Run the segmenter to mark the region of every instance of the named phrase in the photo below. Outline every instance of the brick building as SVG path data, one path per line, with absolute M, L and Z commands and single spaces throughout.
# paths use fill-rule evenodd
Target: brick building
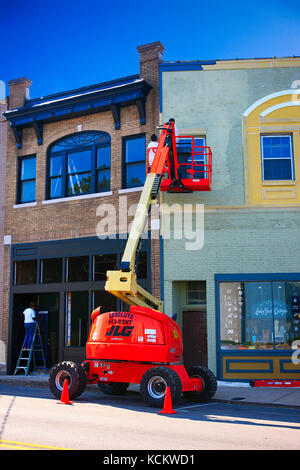
M 145 177 L 146 147 L 159 122 L 159 62 L 164 47 L 158 42 L 137 47 L 140 61 L 139 74 L 35 99 L 29 99 L 30 79 L 22 78 L 9 81 L 8 111 L 4 114 L 9 124 L 7 139 L 7 187 L 6 194 L 4 291 L 2 329 L 2 338 L 8 346 L 8 373 L 13 372 L 24 335 L 22 312 L 31 300 L 37 305 L 48 365 L 67 359 L 80 361 L 83 357 L 92 308 L 101 304 L 106 309 L 126 309 L 113 297 L 104 291 L 106 269 L 117 267 L 126 242 L 129 220 L 123 217 L 131 207 L 130 216 L 134 216 L 134 205 L 138 202 Z M 160 296 L 160 240 L 150 236 L 143 239 L 139 255 L 138 270 L 141 285 L 153 292 L 155 296 Z M 99 224 L 105 227 L 107 237 L 98 237 Z
M 1 183 L 0 188 L 0 372 L 5 368 L 6 356 L 6 349 L 4 341 L 2 339 L 2 330 L 3 324 L 2 320 L 3 316 L 3 275 L 4 253 L 4 247 L 3 243 L 4 237 L 4 222 L 5 200 L 5 186 L 6 164 L 7 129 L 7 122 L 2 113 L 6 111 L 7 107 L 6 100 L 4 94 L 1 89 L 1 82 L 0 85 L 0 179 Z M 3 91 L 4 93 L 4 85 L 3 87 Z

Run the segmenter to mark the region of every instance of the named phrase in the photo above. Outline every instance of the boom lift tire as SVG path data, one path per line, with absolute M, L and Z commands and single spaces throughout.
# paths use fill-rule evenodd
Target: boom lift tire
M 206 402 L 210 400 L 217 391 L 217 380 L 213 372 L 209 369 L 203 366 L 194 366 L 187 369 L 187 372 L 190 378 L 196 378 L 194 377 L 200 378 L 203 384 L 203 387 L 201 391 L 192 391 L 184 392 L 184 397 L 190 401 L 197 402 Z
M 60 398 L 63 388 L 64 381 L 66 378 L 68 382 L 69 396 L 72 400 L 73 399 L 81 395 L 85 389 L 86 383 L 86 374 L 84 368 L 78 363 L 73 362 L 69 361 L 64 361 L 57 364 L 50 370 L 49 379 L 49 386 L 51 391 L 55 397 Z
M 121 395 L 125 393 L 129 385 L 129 383 L 122 383 L 114 382 L 108 383 L 98 382 L 97 384 L 100 390 L 104 393 L 108 395 Z
M 168 386 L 170 387 L 171 397 L 173 402 L 180 401 L 182 390 L 181 381 L 177 373 L 173 370 L 164 366 L 157 366 L 159 367 L 154 367 L 148 370 L 143 376 L 140 383 L 140 393 L 143 401 L 154 407 L 163 407 L 166 391 Z

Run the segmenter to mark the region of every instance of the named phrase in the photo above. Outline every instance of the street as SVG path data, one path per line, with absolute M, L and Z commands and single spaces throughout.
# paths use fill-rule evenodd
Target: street
M 300 409 L 232 404 L 213 402 L 205 404 L 197 404 L 183 401 L 174 407 L 176 414 L 171 415 L 159 414 L 157 409 L 149 407 L 142 402 L 138 393 L 130 391 L 121 397 L 103 395 L 96 387 L 93 391 L 87 390 L 71 405 L 62 404 L 54 398 L 47 388 L 41 388 L 0 385 L 0 450 L 7 450 L 166 450 L 293 450 L 300 449 Z

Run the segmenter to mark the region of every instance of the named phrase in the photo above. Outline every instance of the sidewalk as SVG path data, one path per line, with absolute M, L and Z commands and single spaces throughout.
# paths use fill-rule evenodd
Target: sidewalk
M 254 405 L 265 405 L 281 407 L 282 406 L 296 408 L 300 408 L 300 387 L 252 387 L 246 383 L 222 382 L 218 382 L 218 389 L 212 401 L 227 403 L 236 403 Z M 27 376 L 21 375 L 14 376 L 0 375 L 0 395 L 1 393 L 1 385 L 9 385 L 35 387 L 48 387 L 48 375 L 31 375 Z M 129 386 L 129 390 L 134 391 L 139 391 L 139 386 L 134 384 Z M 88 385 L 89 390 L 95 389 L 95 385 Z

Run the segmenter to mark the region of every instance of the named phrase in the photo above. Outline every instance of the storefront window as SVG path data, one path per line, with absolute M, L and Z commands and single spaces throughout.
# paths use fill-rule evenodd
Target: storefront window
M 84 347 L 86 343 L 88 334 L 89 320 L 89 292 L 68 292 L 66 295 L 65 329 L 65 347 Z
M 35 260 L 24 260 L 20 261 L 16 261 L 15 263 L 14 284 L 17 285 L 32 284 L 36 284 L 37 280 L 37 261 Z
M 116 270 L 117 268 L 117 254 L 101 254 L 103 255 L 98 255 L 94 256 L 94 261 L 93 270 L 94 268 L 93 279 L 96 281 L 105 281 L 106 279 L 106 272 L 109 270 Z
M 137 272 L 137 278 L 140 279 L 146 279 L 147 277 L 147 271 L 148 267 L 147 258 L 147 252 L 143 251 L 140 251 L 137 258 L 137 264 L 136 268 Z
M 220 286 L 220 321 L 221 349 L 290 349 L 293 341 L 300 338 L 300 282 L 222 282 Z
M 112 295 L 108 292 L 104 290 L 100 290 L 98 291 L 94 291 L 93 294 L 93 310 L 101 306 L 101 313 L 105 312 L 114 311 L 118 310 L 117 306 L 118 302 L 117 298 Z
M 71 257 L 67 259 L 67 282 L 84 282 L 89 281 L 89 257 L 87 256 L 81 256 L 77 257 Z
M 41 279 L 42 283 L 58 283 L 62 282 L 62 259 L 60 258 L 54 258 L 50 259 L 46 259 L 42 260 L 41 265 Z

